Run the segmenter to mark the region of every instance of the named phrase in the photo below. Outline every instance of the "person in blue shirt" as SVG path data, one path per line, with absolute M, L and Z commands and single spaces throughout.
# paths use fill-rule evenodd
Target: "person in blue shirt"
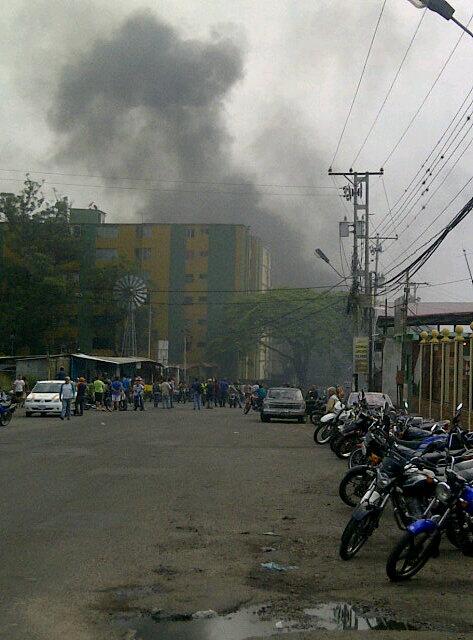
M 202 385 L 196 377 L 192 383 L 191 388 L 193 396 L 193 405 L 194 403 L 193 410 L 201 410 L 202 404 L 202 392 L 203 390 Z
M 262 383 L 261 383 L 257 391 L 257 395 L 260 400 L 263 401 L 267 394 L 267 391 Z
M 125 394 L 127 402 L 129 403 L 130 401 L 131 380 L 128 376 L 126 376 L 125 374 L 122 378 L 122 384 L 123 390 Z
M 228 396 L 229 384 L 227 380 L 223 379 L 222 379 L 219 384 L 219 401 L 220 407 L 225 407 L 227 402 Z
M 120 380 L 118 376 L 116 376 L 111 384 L 112 399 L 113 405 L 113 410 L 119 410 L 119 404 L 121 400 L 121 397 L 123 389 L 123 384 Z

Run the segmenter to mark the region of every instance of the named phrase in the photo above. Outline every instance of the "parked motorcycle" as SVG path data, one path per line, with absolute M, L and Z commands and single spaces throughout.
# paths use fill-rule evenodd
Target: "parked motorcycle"
M 441 539 L 444 533 L 452 544 L 469 556 L 473 556 L 473 485 L 473 460 L 459 463 L 458 456 L 450 456 L 449 467 L 445 471 L 445 479 L 437 483 L 434 497 L 425 513 L 407 527 L 407 531 L 391 551 L 386 564 L 386 571 L 390 581 L 403 581 L 411 578 L 423 568 L 430 558 L 438 556 Z M 454 439 L 461 439 L 466 448 L 460 454 L 465 453 L 471 444 L 471 435 L 464 433 L 458 425 L 462 407 L 461 403 L 457 408 L 452 430 L 449 439 L 449 445 L 455 445 Z
M 375 470 L 375 476 L 366 493 L 362 498 L 360 504 L 353 513 L 342 534 L 339 552 L 342 560 L 349 560 L 355 556 L 378 527 L 380 519 L 389 500 L 392 502 L 396 522 L 400 528 L 406 528 L 410 523 L 424 512 L 433 493 L 435 485 L 435 472 L 425 464 L 422 468 L 412 462 L 407 464 L 404 455 L 393 447 L 380 465 Z
M 8 402 L 10 403 L 0 403 L 0 426 L 5 427 L 10 423 L 17 406 L 16 403 Z

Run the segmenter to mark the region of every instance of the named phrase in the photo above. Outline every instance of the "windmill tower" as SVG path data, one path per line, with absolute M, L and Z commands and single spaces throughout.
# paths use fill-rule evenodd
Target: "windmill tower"
M 115 284 L 114 291 L 114 298 L 126 312 L 124 323 L 121 352 L 122 356 L 137 357 L 137 343 L 135 313 L 136 309 L 144 305 L 148 296 L 148 290 L 146 284 L 143 279 L 138 276 L 131 274 L 127 274 L 119 279 Z

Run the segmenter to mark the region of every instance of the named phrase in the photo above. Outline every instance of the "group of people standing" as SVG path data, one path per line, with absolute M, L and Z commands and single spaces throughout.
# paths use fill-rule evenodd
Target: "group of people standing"
M 182 381 L 177 385 L 172 377 L 155 382 L 153 385 L 154 407 L 161 406 L 165 409 L 172 409 L 175 403 L 181 403 L 192 402 L 194 410 L 200 410 L 205 407 L 209 409 L 220 407 L 243 408 L 244 401 L 253 393 L 256 388 L 261 389 L 263 385 L 242 384 L 238 381 L 232 382 L 225 378 L 220 379 L 210 378 L 203 380 L 195 378 L 189 385 Z

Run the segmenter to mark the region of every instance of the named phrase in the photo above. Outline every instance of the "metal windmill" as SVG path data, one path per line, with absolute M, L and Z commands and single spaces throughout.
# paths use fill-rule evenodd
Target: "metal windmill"
M 114 286 L 114 298 L 126 312 L 123 331 L 122 346 L 121 352 L 123 356 L 137 356 L 137 343 L 135 313 L 136 309 L 144 305 L 148 296 L 148 289 L 146 284 L 143 279 L 136 275 L 128 274 L 119 279 Z

